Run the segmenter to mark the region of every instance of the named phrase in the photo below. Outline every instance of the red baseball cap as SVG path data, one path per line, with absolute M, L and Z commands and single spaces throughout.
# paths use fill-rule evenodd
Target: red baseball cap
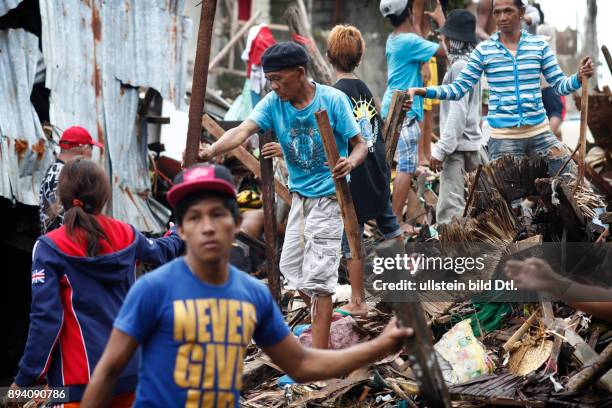
M 195 192 L 206 191 L 213 191 L 225 194 L 229 197 L 235 198 L 236 191 L 230 171 L 225 166 L 219 165 L 196 164 L 180 172 L 174 179 L 175 185 L 167 192 L 167 200 L 171 207 L 175 208 L 178 202 L 186 196 Z
M 62 144 L 67 145 L 75 146 L 82 145 L 89 145 L 96 146 L 103 149 L 103 144 L 98 142 L 94 140 L 88 131 L 82 127 L 76 126 L 72 126 L 64 131 L 59 141 L 60 147 Z

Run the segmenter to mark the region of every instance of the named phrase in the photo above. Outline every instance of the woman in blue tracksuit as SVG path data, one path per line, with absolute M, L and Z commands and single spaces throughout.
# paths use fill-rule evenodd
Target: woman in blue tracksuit
M 45 381 L 51 387 L 68 387 L 69 404 L 63 406 L 78 407 L 82 394 L 101 355 L 111 331 L 114 319 L 129 289 L 134 282 L 136 260 L 154 264 L 164 264 L 183 253 L 183 241 L 174 233 L 156 240 L 148 239 L 132 226 L 100 214 L 111 197 L 111 188 L 104 170 L 94 162 L 83 158 L 78 158 L 66 164 L 60 173 L 58 194 L 65 211 L 63 226 L 39 238 L 33 249 L 32 280 L 32 299 L 28 339 L 13 387 L 29 387 Z M 113 406 L 131 406 L 137 382 L 138 359 L 134 358 L 123 372 L 115 388 Z

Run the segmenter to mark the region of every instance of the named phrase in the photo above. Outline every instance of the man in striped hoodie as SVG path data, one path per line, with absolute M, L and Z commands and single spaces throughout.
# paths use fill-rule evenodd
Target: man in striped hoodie
M 591 77 L 593 73 L 593 64 L 589 56 L 581 61 L 578 73 L 569 77 L 565 77 L 545 38 L 533 35 L 521 30 L 521 22 L 525 14 L 525 8 L 521 0 L 495 0 L 493 4 L 493 16 L 499 31 L 493 34 L 491 38 L 480 43 L 471 54 L 467 65 L 451 84 L 434 87 L 409 89 L 410 94 L 436 99 L 451 100 L 458 100 L 469 94 L 483 73 L 487 76 L 490 88 L 489 114 L 487 119 L 492 131 L 489 147 L 490 159 L 495 160 L 506 154 L 519 158 L 539 154 L 547 161 L 549 174 L 555 174 L 567 159 L 569 155 L 566 150 L 551 131 L 542 100 L 540 77 L 541 73 L 558 95 L 567 95 L 579 89 L 582 76 Z

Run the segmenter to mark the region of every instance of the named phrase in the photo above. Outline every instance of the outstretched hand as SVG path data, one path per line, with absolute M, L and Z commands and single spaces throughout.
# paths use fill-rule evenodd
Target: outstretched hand
M 585 77 L 590 78 L 593 76 L 594 72 L 594 67 L 593 62 L 589 56 L 585 57 L 581 60 L 579 68 L 578 73 L 579 78 L 582 78 L 582 76 L 587 76 Z
M 508 278 L 513 280 L 516 287 L 520 289 L 551 292 L 557 289 L 559 284 L 563 278 L 555 272 L 547 262 L 538 258 L 529 258 L 524 261 L 508 260 L 504 268 L 504 272 Z

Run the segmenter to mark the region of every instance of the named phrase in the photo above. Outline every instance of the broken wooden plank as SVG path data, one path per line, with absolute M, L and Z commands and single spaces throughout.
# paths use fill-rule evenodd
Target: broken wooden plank
M 281 293 L 281 285 L 277 251 L 277 234 L 275 210 L 275 194 L 273 181 L 274 177 L 273 160 L 264 158 L 263 154 L 260 154 L 261 176 L 261 191 L 263 204 L 264 218 L 264 232 L 266 247 L 266 254 L 268 285 L 273 297 L 276 302 L 280 305 Z M 273 142 L 272 133 L 270 131 L 259 135 L 259 144 L 262 148 L 267 143 Z
M 589 366 L 597 362 L 600 356 L 573 330 L 567 328 L 565 332 L 565 337 L 570 345 L 574 348 L 572 356 L 581 366 Z M 607 391 L 612 393 L 612 370 L 609 370 L 598 379 L 597 384 Z
M 231 151 L 230 153 L 246 166 L 255 176 L 261 178 L 261 173 L 260 166 L 256 158 L 240 145 L 239 147 Z M 202 115 L 202 125 L 215 139 L 219 139 L 224 134 L 224 130 L 208 114 Z M 280 181 L 275 178 L 274 181 L 275 190 L 279 197 L 289 205 L 291 205 L 291 197 L 288 190 Z
M 403 345 L 409 356 L 411 367 L 420 390 L 420 395 L 428 407 L 451 407 L 449 394 L 440 369 L 433 346 L 431 330 L 427 324 L 422 306 L 417 302 L 410 302 L 405 300 L 401 302 L 392 302 L 391 306 L 402 326 L 413 328 L 414 332 L 413 336 L 404 340 Z M 396 240 L 389 240 L 378 245 L 376 251 L 377 257 L 388 258 L 403 257 L 406 253 L 404 245 Z M 400 274 L 406 271 L 388 270 L 388 274 Z
M 217 4 L 217 0 L 203 0 L 201 11 L 193 76 L 191 97 L 189 107 L 189 118 L 184 161 L 186 168 L 197 162 L 202 132 L 201 119 L 204 112 L 205 98 L 208 73 L 208 66 L 210 58 L 210 53 L 214 20 Z
M 257 387 L 279 372 L 269 365 L 268 365 L 265 359 L 268 357 L 261 356 L 263 357 L 257 357 L 250 361 L 244 363 L 242 378 L 242 393 Z
M 352 258 L 358 260 L 363 259 L 363 253 L 357 218 L 352 198 L 346 178 L 339 180 L 334 179 L 334 183 L 336 187 L 336 194 L 344 223 L 344 228 L 351 252 Z M 333 169 L 339 159 L 339 155 L 327 113 L 324 109 L 315 113 L 320 135 L 323 143 L 330 169 Z
M 509 352 L 513 349 L 515 345 L 535 322 L 535 321 L 540 313 L 540 309 L 538 308 L 521 326 L 504 344 L 502 347 L 505 352 Z
M 405 112 L 403 106 L 409 98 L 409 96 L 406 92 L 400 91 L 395 91 L 393 94 L 388 114 L 383 131 L 383 135 L 386 146 L 386 159 L 391 168 L 394 157 L 405 116 Z

